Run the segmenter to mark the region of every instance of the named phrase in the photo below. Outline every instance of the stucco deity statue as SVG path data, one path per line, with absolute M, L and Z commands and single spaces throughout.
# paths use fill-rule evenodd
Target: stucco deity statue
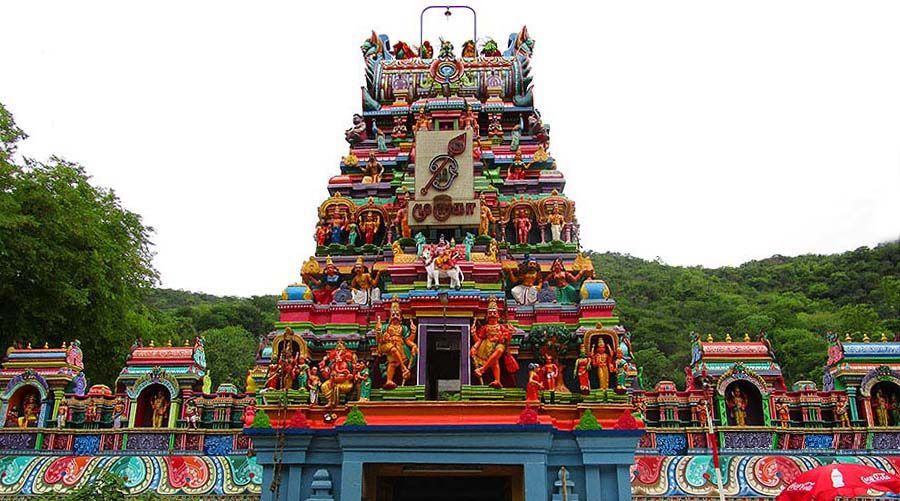
M 515 181 L 524 180 L 526 171 L 529 165 L 525 164 L 521 151 L 518 149 L 514 155 L 513 161 L 508 168 L 505 180 L 508 181 Z
M 595 345 L 591 354 L 591 364 L 596 370 L 598 378 L 598 389 L 605 390 L 609 388 L 609 378 L 610 372 L 615 372 L 615 365 L 614 358 L 611 352 L 611 348 L 600 339 L 596 345 Z
M 125 408 L 123 400 L 120 397 L 116 399 L 112 416 L 112 423 L 114 429 L 118 429 L 122 427 L 122 419 L 124 418 Z
M 730 395 L 726 400 L 727 407 L 731 412 L 735 426 L 746 426 L 746 413 L 748 404 L 746 396 L 743 393 L 739 386 L 735 386 Z
M 528 235 L 533 225 L 531 217 L 525 208 L 519 208 L 516 212 L 516 216 L 514 219 L 514 225 L 516 230 L 517 240 L 518 244 L 528 244 Z
M 562 241 L 562 230 L 565 223 L 565 218 L 563 214 L 563 210 L 561 206 L 556 206 L 553 210 L 547 217 L 550 227 L 552 241 Z
M 524 260 L 519 266 L 517 270 L 509 270 L 510 278 L 511 282 L 518 283 L 511 290 L 512 296 L 518 304 L 525 305 L 532 305 L 537 302 L 538 288 L 541 282 L 540 265 L 527 254 Z
M 321 384 L 321 391 L 330 408 L 339 404 L 341 395 L 349 394 L 355 386 L 355 379 L 354 368 L 357 362 L 356 355 L 348 350 L 343 341 L 339 340 L 336 345 L 335 349 L 331 350 L 319 364 L 323 376 L 326 380 Z
M 494 236 L 493 225 L 497 220 L 490 208 L 485 202 L 482 196 L 480 221 L 478 235 Z
M 352 145 L 360 142 L 366 139 L 366 126 L 364 118 L 359 114 L 354 114 L 352 119 L 353 123 L 352 127 L 345 131 L 345 140 Z
M 372 383 L 368 366 L 365 362 L 360 361 L 356 365 L 356 380 L 359 387 L 359 401 L 369 401 L 371 393 L 371 389 Z
M 544 380 L 544 385 L 543 389 L 549 391 L 559 391 L 561 388 L 562 376 L 559 365 L 553 357 L 549 353 L 544 355 L 544 362 L 542 369 Z
M 836 419 L 841 427 L 850 427 L 851 425 L 849 414 L 849 403 L 847 397 L 841 396 L 835 404 L 835 415 Z
M 168 415 L 169 403 L 169 399 L 164 390 L 160 390 L 151 398 L 151 405 L 152 415 L 151 424 L 153 428 L 162 428 L 165 424 L 165 419 Z
M 478 121 L 478 115 L 468 103 L 466 106 L 466 110 L 462 115 L 460 119 L 460 125 L 463 130 L 471 128 L 473 131 L 473 141 L 479 141 L 480 129 Z
M 586 277 L 588 278 L 592 275 L 592 270 L 582 269 L 576 276 L 565 270 L 565 267 L 561 259 L 557 258 L 553 262 L 549 273 L 546 278 L 556 289 L 557 297 L 557 302 L 561 304 L 574 304 L 578 302 L 580 298 L 579 292 L 574 285 Z
M 396 381 L 397 372 L 399 369 L 401 378 L 400 385 L 404 385 L 411 375 L 411 365 L 419 351 L 416 342 L 416 326 L 411 319 L 407 327 L 402 324 L 402 316 L 399 303 L 395 298 L 391 305 L 390 318 L 387 326 L 383 326 L 380 316 L 376 316 L 376 325 L 377 349 L 379 354 L 387 358 L 385 381 L 383 388 L 387 390 L 393 389 L 398 385 Z
M 184 418 L 188 428 L 191 429 L 197 429 L 200 421 L 200 412 L 194 400 L 190 399 L 185 405 L 185 409 Z
M 873 394 L 872 405 L 875 426 L 885 427 L 889 425 L 890 405 L 888 400 L 883 390 L 879 390 Z
M 789 404 L 784 400 L 778 400 L 775 406 L 777 416 L 782 426 L 787 426 L 790 421 L 790 417 Z
M 366 244 L 374 244 L 376 235 L 381 226 L 380 218 L 373 212 L 369 212 L 362 216 L 360 222 L 360 227 Z
M 364 184 L 380 183 L 384 172 L 384 168 L 378 160 L 374 151 L 369 151 L 368 159 L 362 170 L 363 170 L 364 175 L 361 182 Z
M 318 269 L 318 265 L 311 265 L 316 261 L 312 257 L 303 267 L 302 275 L 305 282 L 316 288 L 312 293 L 316 303 L 325 304 L 331 304 L 335 291 L 339 288 L 342 278 L 337 267 L 333 262 L 331 256 L 327 256 L 324 270 Z
M 617 391 L 626 389 L 627 368 L 628 366 L 626 361 L 623 357 L 621 350 L 617 352 L 616 357 L 615 365 L 616 371 L 616 389 Z
M 34 394 L 29 394 L 24 399 L 22 406 L 22 411 L 17 420 L 19 428 L 25 428 L 37 425 L 40 403 Z
M 363 262 L 363 258 L 359 257 L 356 262 L 352 271 L 353 275 L 350 284 L 353 303 L 361 305 L 369 305 L 374 301 L 380 300 L 380 290 L 377 286 L 380 278 L 380 272 L 376 272 L 373 278 L 368 269 Z
M 473 342 L 470 353 L 475 365 L 475 374 L 483 385 L 485 372 L 492 374 L 492 379 L 489 385 L 495 388 L 501 388 L 503 385 L 501 381 L 501 361 L 508 374 L 514 375 L 518 369 L 518 364 L 512 355 L 507 351 L 512 335 L 512 328 L 508 325 L 499 323 L 499 311 L 497 305 L 496 298 L 492 296 L 489 300 L 485 324 L 479 327 L 473 319 L 472 334 Z
M 528 380 L 526 388 L 526 401 L 540 401 L 540 393 L 543 388 L 543 376 L 539 364 L 535 363 L 529 364 Z
M 69 407 L 66 400 L 62 400 L 58 408 L 57 413 L 57 428 L 64 428 L 68 419 Z

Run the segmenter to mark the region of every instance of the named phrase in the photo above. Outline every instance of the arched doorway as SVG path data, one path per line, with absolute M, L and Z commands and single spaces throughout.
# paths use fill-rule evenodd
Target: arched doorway
M 134 427 L 159 427 L 163 428 L 168 427 L 171 408 L 172 396 L 167 387 L 161 384 L 151 384 L 144 388 L 138 396 L 134 422 Z
M 7 412 L 4 423 L 4 427 L 16 428 L 37 427 L 42 424 L 42 418 L 43 402 L 39 388 L 31 384 L 23 384 L 12 393 L 7 403 Z
M 725 397 L 727 420 L 728 426 L 762 426 L 764 423 L 764 418 L 762 402 L 762 396 L 758 388 L 749 382 L 744 380 L 737 380 L 728 385 L 725 390 Z
M 870 393 L 871 397 L 872 423 L 876 426 L 900 426 L 900 397 L 900 387 L 892 381 L 882 381 L 875 384 L 872 388 Z

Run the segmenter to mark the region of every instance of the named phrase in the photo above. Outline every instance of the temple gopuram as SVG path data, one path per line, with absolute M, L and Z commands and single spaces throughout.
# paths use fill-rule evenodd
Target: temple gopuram
M 78 340 L 55 347 L 10 346 L 0 369 L 0 500 L 69 493 L 109 473 L 123 477 L 129 493 L 230 500 L 600 500 L 719 499 L 720 492 L 730 499 L 772 499 L 801 472 L 832 462 L 864 463 L 893 473 L 900 470 L 900 343 L 884 338 L 826 334 L 829 346 L 821 387 L 809 380 L 786 384 L 777 356 L 765 333 L 735 336 L 685 333 L 693 345 L 683 389 L 671 381 L 644 382 L 628 331 L 618 323 L 615 300 L 600 268 L 582 250 L 575 202 L 564 195 L 565 179 L 551 152 L 550 127 L 534 104 L 532 62 L 535 43 L 525 27 L 509 35 L 504 46 L 490 38 L 424 41 L 416 48 L 373 31 L 362 43 L 362 104 L 343 133 L 347 145 L 319 203 L 310 254 L 281 295 L 275 331 L 260 334 L 255 366 L 248 368 L 244 388 L 210 381 L 203 337 L 163 346 L 135 342 L 116 381 L 88 383 Z

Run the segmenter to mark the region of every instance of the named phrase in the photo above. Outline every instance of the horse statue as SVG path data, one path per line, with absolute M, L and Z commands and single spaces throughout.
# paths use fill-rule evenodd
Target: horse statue
M 440 278 L 447 277 L 450 279 L 450 286 L 455 289 L 459 290 L 464 279 L 463 273 L 457 262 L 458 256 L 455 248 L 449 247 L 445 247 L 442 253 L 437 251 L 436 247 L 432 245 L 427 245 L 423 248 L 421 256 L 424 263 L 427 275 L 427 287 L 437 289 L 440 285 Z

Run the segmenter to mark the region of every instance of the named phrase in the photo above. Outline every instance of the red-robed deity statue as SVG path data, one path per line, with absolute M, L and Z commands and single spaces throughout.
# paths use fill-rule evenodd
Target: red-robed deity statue
M 473 344 L 470 350 L 470 354 L 475 364 L 475 374 L 484 385 L 484 373 L 490 373 L 492 377 L 490 386 L 496 388 L 504 387 L 501 378 L 501 360 L 507 374 L 514 376 L 518 368 L 518 364 L 514 357 L 507 351 L 512 335 L 512 328 L 508 325 L 499 323 L 499 312 L 495 298 L 491 297 L 489 301 L 485 324 L 479 327 L 473 319 L 472 332 Z

